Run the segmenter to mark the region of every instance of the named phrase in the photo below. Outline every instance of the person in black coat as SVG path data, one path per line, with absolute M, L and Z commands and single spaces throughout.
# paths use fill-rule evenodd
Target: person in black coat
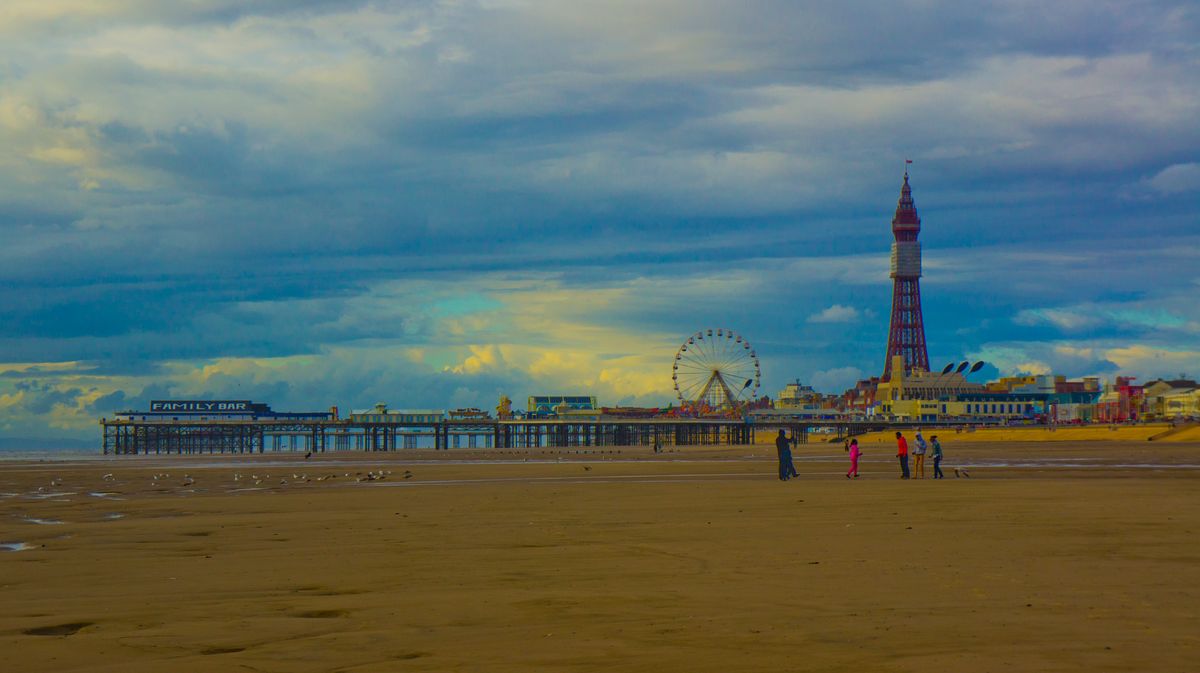
M 786 434 L 786 430 L 780 429 L 776 442 L 777 451 L 779 463 L 779 479 L 786 482 L 790 477 L 798 475 L 793 463 L 790 442 Z

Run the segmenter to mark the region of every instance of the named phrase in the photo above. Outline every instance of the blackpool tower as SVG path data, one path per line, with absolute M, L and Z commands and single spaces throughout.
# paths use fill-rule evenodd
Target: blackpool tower
M 887 381 L 891 379 L 894 356 L 902 356 L 906 373 L 916 369 L 928 371 L 929 367 L 920 298 L 919 279 L 921 275 L 921 248 L 917 239 L 920 231 L 920 221 L 912 197 L 906 168 L 900 196 L 892 223 L 892 228 L 895 240 L 891 250 L 891 276 L 893 280 L 893 299 L 884 372 L 881 379 Z

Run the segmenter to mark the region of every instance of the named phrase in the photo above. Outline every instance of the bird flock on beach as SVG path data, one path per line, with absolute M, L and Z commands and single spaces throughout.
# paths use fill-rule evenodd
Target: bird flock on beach
M 232 474 L 233 490 L 244 490 L 255 487 L 262 488 L 339 480 L 348 483 L 382 482 L 390 479 L 411 480 L 416 476 L 411 470 L 407 469 L 397 475 L 391 470 L 379 468 L 366 471 L 344 472 L 340 474 L 333 472 L 311 475 L 307 472 L 301 473 L 293 472 L 289 474 L 251 473 L 236 472 Z M 150 475 L 148 485 L 159 492 L 176 488 L 190 489 L 199 483 L 198 477 L 189 473 L 177 474 L 173 477 L 171 472 L 157 472 Z M 63 488 L 67 479 L 62 476 L 52 476 L 45 485 L 38 486 L 31 493 L 41 497 L 76 495 L 76 493 L 63 493 L 55 490 Z M 136 483 L 141 479 L 123 480 L 114 472 L 101 475 L 101 481 L 111 488 Z M 218 476 L 210 480 L 206 475 L 200 475 L 206 483 L 221 486 L 221 481 Z M 117 492 L 92 492 L 92 496 L 103 497 L 122 495 Z M 19 492 L 5 495 L 19 496 Z

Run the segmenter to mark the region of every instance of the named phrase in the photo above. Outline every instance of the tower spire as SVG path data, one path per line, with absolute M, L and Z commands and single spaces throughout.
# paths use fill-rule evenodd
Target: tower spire
M 912 162 L 907 159 L 900 195 L 892 222 L 894 241 L 891 252 L 891 276 L 893 280 L 893 303 L 890 322 L 887 352 L 882 380 L 890 380 L 892 374 L 893 357 L 902 355 L 905 372 L 917 369 L 928 371 L 929 367 L 920 298 L 919 281 L 921 274 L 921 249 L 918 240 L 921 222 L 912 197 L 907 166 Z

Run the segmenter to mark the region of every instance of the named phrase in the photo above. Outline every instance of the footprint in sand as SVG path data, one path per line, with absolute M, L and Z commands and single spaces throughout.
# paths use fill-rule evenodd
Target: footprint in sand
M 85 628 L 94 624 L 94 622 L 73 622 L 64 624 L 31 628 L 23 631 L 24 635 L 41 636 L 70 636 Z
M 200 651 L 200 655 L 212 655 L 229 654 L 243 652 L 247 648 L 241 647 L 212 647 Z
M 297 617 L 309 619 L 328 619 L 342 617 L 349 615 L 348 611 L 342 610 L 313 610 L 296 614 Z

